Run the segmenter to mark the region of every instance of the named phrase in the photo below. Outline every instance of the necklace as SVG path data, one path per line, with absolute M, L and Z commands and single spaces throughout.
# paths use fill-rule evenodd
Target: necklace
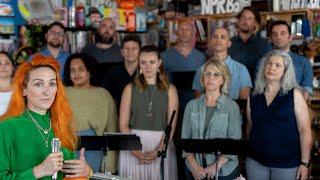
M 152 115 L 152 111 L 151 113 L 152 109 L 152 105 L 154 105 L 152 103 L 153 97 L 155 93 L 156 89 L 156 86 L 155 86 L 152 93 L 150 99 L 149 97 L 149 93 L 148 92 L 146 93 L 147 101 L 148 111 L 146 115 L 148 116 L 146 117 L 151 117 Z
M 51 120 L 49 117 L 49 128 L 47 129 L 42 128 L 40 125 L 31 114 L 28 109 L 27 111 L 28 115 L 36 126 L 36 127 L 38 130 L 41 136 L 44 141 L 47 148 L 49 147 L 48 142 L 49 137 L 50 135 L 49 133 L 51 129 Z M 46 136 L 48 137 L 45 137 Z

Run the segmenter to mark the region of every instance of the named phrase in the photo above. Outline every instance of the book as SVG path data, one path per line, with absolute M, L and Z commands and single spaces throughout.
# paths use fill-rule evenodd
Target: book
M 197 19 L 199 20 L 195 20 L 196 28 L 199 34 L 201 42 L 202 41 L 203 41 L 207 40 L 206 31 L 205 33 L 204 27 L 201 20 Z

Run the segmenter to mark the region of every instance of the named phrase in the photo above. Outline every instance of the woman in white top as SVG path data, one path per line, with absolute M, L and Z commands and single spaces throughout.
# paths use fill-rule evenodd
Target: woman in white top
M 6 53 L 8 52 L 1 51 L 0 54 L 0 115 L 2 115 L 6 110 L 10 100 L 12 91 L 12 86 L 11 81 L 14 68 L 13 63 L 14 62 L 10 59 L 8 54 Z

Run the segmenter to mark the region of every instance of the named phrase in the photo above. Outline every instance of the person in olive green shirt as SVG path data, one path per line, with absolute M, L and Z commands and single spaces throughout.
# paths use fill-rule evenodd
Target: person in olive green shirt
M 96 74 L 95 72 L 96 68 L 96 63 L 94 59 L 83 53 L 69 55 L 66 61 L 64 69 L 64 83 L 67 87 L 65 88 L 67 97 L 71 106 L 74 116 L 74 120 L 77 127 L 78 135 L 83 136 L 103 136 L 104 133 L 113 133 L 117 131 L 117 121 L 116 106 L 112 97 L 106 89 L 95 86 L 98 84 L 95 80 Z M 94 151 L 88 150 L 85 155 L 87 162 L 91 167 L 94 172 L 103 172 L 107 171 L 115 174 L 117 170 L 117 155 L 116 151 L 109 151 L 106 157 L 104 159 L 103 151 Z
M 77 145 L 77 137 L 73 125 L 71 108 L 66 100 L 62 84 L 60 79 L 58 62 L 52 58 L 40 55 L 35 55 L 31 61 L 26 62 L 20 66 L 16 72 L 13 82 L 13 94 L 6 113 L 0 117 L 0 180 L 7 180 L 16 179 L 14 180 L 52 179 L 52 175 L 58 173 L 57 179 L 61 180 L 63 177 L 72 178 L 86 178 L 90 175 L 91 169 L 84 159 L 84 149 L 81 150 L 79 159 L 74 159 L 74 151 Z M 51 153 L 51 141 L 54 137 L 59 138 L 62 146 L 59 152 Z

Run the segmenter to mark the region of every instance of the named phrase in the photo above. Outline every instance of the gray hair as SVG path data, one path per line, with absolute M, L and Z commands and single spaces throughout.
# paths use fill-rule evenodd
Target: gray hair
M 290 90 L 294 88 L 298 87 L 296 80 L 294 69 L 293 65 L 292 60 L 289 54 L 280 50 L 273 50 L 267 54 L 261 59 L 257 74 L 256 73 L 255 87 L 253 93 L 253 95 L 263 94 L 265 90 L 267 83 L 264 72 L 265 71 L 265 67 L 270 58 L 276 56 L 281 57 L 284 63 L 284 72 L 282 77 L 280 81 L 280 93 L 285 94 Z
M 202 66 L 201 71 L 201 77 L 200 81 L 201 85 L 204 89 L 205 92 L 205 89 L 203 83 L 203 79 L 205 71 L 205 70 L 209 65 L 213 65 L 218 71 L 220 71 L 222 76 L 224 80 L 224 82 L 221 87 L 220 90 L 221 93 L 227 95 L 229 94 L 228 89 L 229 91 L 229 85 L 231 77 L 230 78 L 230 73 L 225 63 L 213 58 L 211 58 Z

